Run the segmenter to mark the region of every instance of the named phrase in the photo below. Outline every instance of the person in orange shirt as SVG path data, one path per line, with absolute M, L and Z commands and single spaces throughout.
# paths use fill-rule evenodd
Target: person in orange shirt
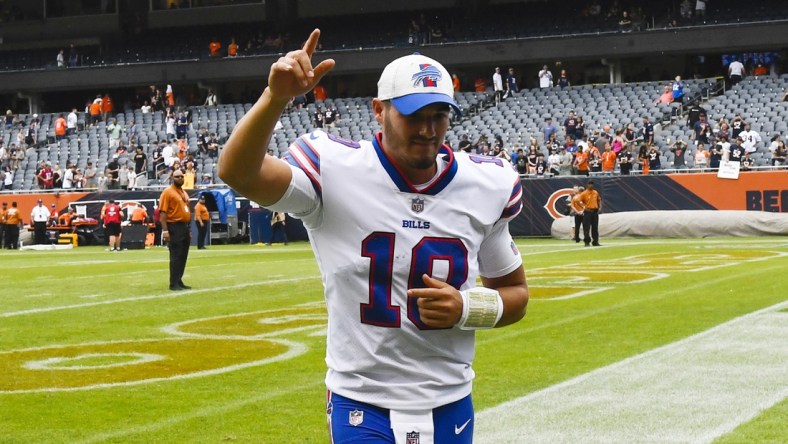
M 4 213 L 5 249 L 19 249 L 19 236 L 20 228 L 23 224 L 21 213 L 17 207 L 17 202 L 11 202 L 11 207 L 6 209 Z
M 209 46 L 210 56 L 213 58 L 218 57 L 220 56 L 221 44 L 218 40 L 214 37 L 210 43 Z
M 175 106 L 175 100 L 172 85 L 168 84 L 167 83 L 166 90 L 166 94 L 165 94 L 168 106 L 172 108 L 173 107 Z
M 198 234 L 197 245 L 199 250 L 206 249 L 205 244 L 206 235 L 210 229 L 210 214 L 205 204 L 206 199 L 204 194 L 201 194 L 199 199 L 194 208 L 194 219 L 198 229 Z
M 74 232 L 76 228 L 73 223 L 78 220 L 79 216 L 75 212 L 73 208 L 69 207 L 67 212 L 59 216 L 58 221 L 58 226 L 63 226 L 72 227 L 71 231 Z
M 102 112 L 102 99 L 99 94 L 89 106 L 89 112 L 91 120 L 91 125 L 96 125 L 101 120 Z
M 182 278 L 185 270 L 191 239 L 191 231 L 189 227 L 191 212 L 189 205 L 189 196 L 182 188 L 185 173 L 176 169 L 172 174 L 172 185 L 162 191 L 159 201 L 159 215 L 162 231 L 162 241 L 168 242 L 169 252 L 169 288 L 173 291 L 187 290 L 192 288 L 183 283 Z
M 228 56 L 231 57 L 236 57 L 238 52 L 238 45 L 233 37 L 232 39 L 231 37 L 231 41 L 228 47 Z
M 61 113 L 55 121 L 54 126 L 54 130 L 57 141 L 63 140 L 66 136 L 67 127 L 67 123 L 64 114 Z
M 318 84 L 313 90 L 314 95 L 316 101 L 325 101 L 327 98 L 327 92 L 324 86 L 320 84 Z
M 105 122 L 110 114 L 111 115 L 114 110 L 114 105 L 109 93 L 105 93 L 102 99 L 101 112 L 102 110 L 102 118 Z
M 612 151 L 611 147 L 609 142 L 605 144 L 604 151 L 601 156 L 602 162 L 602 172 L 608 175 L 613 174 L 617 161 L 617 157 L 616 153 Z
M 476 92 L 485 92 L 486 90 L 486 82 L 481 78 L 477 78 L 474 84 L 475 93 Z
M 583 208 L 583 223 L 584 241 L 586 248 L 590 245 L 596 246 L 600 246 L 598 229 L 599 217 L 599 212 L 601 208 L 602 201 L 599 193 L 595 188 L 594 181 L 588 181 L 586 189 L 579 195 L 579 201 Z
M 577 175 L 582 175 L 589 176 L 588 153 L 580 148 L 579 147 L 577 153 L 575 154 L 574 165 L 575 170 Z
M 143 205 L 137 204 L 132 212 L 131 219 L 131 224 L 138 225 L 142 225 L 147 221 L 148 217 L 147 211 Z
M 459 92 L 461 87 L 461 83 L 459 78 L 457 74 L 455 73 L 456 74 L 452 74 L 452 78 L 453 88 L 455 92 Z

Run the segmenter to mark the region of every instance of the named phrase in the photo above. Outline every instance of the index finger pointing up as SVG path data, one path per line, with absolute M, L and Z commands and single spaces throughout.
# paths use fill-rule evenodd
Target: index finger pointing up
M 307 54 L 311 58 L 317 46 L 319 39 L 321 31 L 318 28 L 314 29 L 305 43 L 303 49 Z

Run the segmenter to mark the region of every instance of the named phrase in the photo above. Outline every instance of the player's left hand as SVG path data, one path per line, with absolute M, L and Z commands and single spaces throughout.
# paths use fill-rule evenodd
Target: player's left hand
M 408 290 L 408 297 L 418 297 L 417 302 L 421 321 L 432 327 L 441 328 L 449 328 L 455 325 L 461 318 L 463 306 L 462 299 L 459 291 L 447 283 L 430 277 L 426 273 L 421 277 L 427 288 L 412 289 Z

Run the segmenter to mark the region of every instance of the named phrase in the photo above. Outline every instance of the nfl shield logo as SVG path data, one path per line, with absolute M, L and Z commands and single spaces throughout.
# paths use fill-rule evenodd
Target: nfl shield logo
M 364 412 L 359 410 L 354 410 L 349 413 L 349 424 L 353 426 L 357 426 L 363 423 L 363 418 Z
M 421 198 L 417 197 L 411 200 L 411 205 L 412 209 L 415 213 L 419 213 L 423 211 L 424 210 L 424 206 L 425 200 Z
M 414 432 L 410 432 L 406 433 L 406 444 L 419 444 L 420 441 L 419 436 L 419 432 L 413 431 Z

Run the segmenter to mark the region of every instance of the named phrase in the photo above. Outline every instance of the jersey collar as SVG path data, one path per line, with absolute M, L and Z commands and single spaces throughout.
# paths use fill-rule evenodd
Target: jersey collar
M 445 155 L 447 163 L 446 168 L 442 171 L 440 176 L 428 187 L 420 191 L 404 176 L 396 166 L 388 157 L 382 148 L 382 133 L 378 132 L 372 142 L 374 148 L 382 166 L 400 191 L 408 193 L 431 195 L 436 195 L 448 185 L 456 174 L 458 166 L 452 151 L 444 143 L 439 150 L 439 155 Z

